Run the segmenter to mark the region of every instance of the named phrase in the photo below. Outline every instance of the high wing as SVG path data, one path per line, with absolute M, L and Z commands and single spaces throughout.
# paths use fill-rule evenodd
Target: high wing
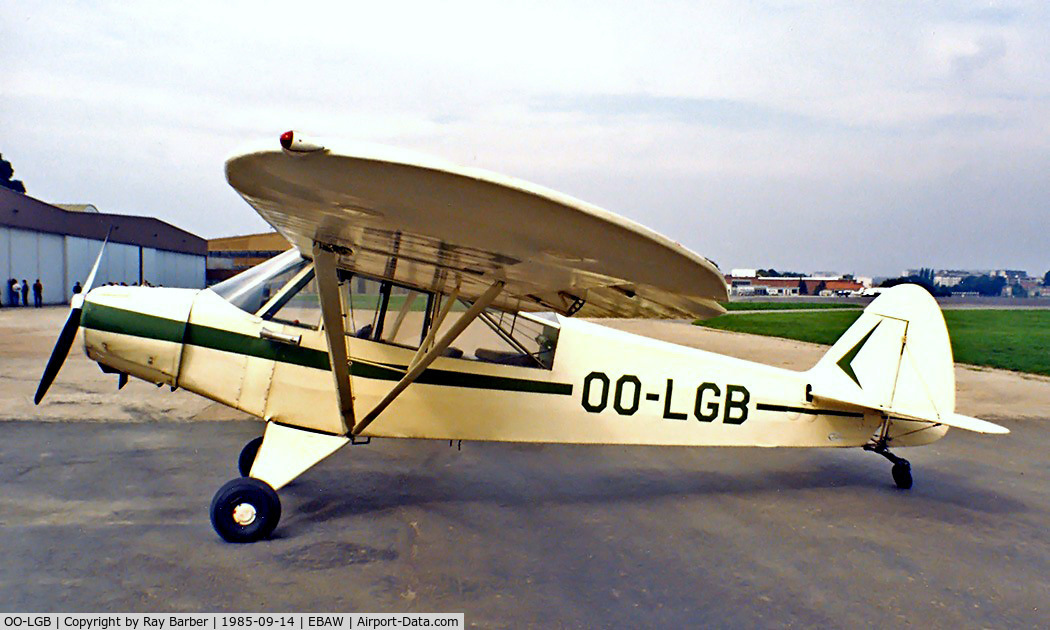
M 509 311 L 552 311 L 596 317 L 651 317 L 708 318 L 725 312 L 718 302 L 729 299 L 723 276 L 713 263 L 654 231 L 595 206 L 524 181 L 407 152 L 366 145 L 320 147 L 285 133 L 280 146 L 273 142 L 235 154 L 226 161 L 226 179 L 258 213 L 308 257 L 316 243 L 337 255 L 337 267 L 422 290 L 448 293 L 458 284 L 460 297 L 474 302 L 498 280 L 506 283 L 493 305 Z

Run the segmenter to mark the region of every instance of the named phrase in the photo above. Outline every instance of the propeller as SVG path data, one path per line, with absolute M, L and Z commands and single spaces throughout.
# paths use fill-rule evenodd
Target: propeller
M 101 262 L 105 247 L 108 242 L 109 234 L 108 232 L 106 238 L 81 292 L 74 295 L 71 301 L 71 308 L 66 321 L 62 328 L 58 338 L 45 368 L 34 398 L 34 403 L 39 405 L 63 364 L 75 339 L 79 327 L 86 294 L 90 291 Z

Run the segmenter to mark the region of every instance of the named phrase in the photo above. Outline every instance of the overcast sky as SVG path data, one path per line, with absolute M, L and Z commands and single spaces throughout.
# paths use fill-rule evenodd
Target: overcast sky
M 93 203 L 105 212 L 151 214 L 207 238 L 262 230 L 267 227 L 224 181 L 223 161 L 238 145 L 296 128 L 320 137 L 371 141 L 418 150 L 547 185 L 648 225 L 717 262 L 722 267 L 771 267 L 801 271 L 834 270 L 862 275 L 897 275 L 904 267 L 1021 268 L 1040 275 L 1050 267 L 1050 11 L 1046 2 L 755 2 L 395 3 L 73 2 L 6 1 L 0 11 L 0 148 L 31 195 L 47 201 Z

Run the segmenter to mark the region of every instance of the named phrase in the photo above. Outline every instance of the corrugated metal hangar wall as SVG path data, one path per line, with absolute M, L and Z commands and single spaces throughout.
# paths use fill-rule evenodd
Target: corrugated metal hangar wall
M 69 212 L 16 192 L 0 188 L 0 296 L 4 306 L 8 305 L 7 280 L 14 277 L 20 284 L 24 278 L 31 287 L 38 277 L 43 285 L 44 304 L 68 303 L 75 282 L 84 282 L 111 227 L 110 237 L 96 281 L 96 286 L 109 282 L 132 285 L 145 282 L 158 286 L 204 288 L 207 245 L 203 239 L 154 218 L 94 213 Z

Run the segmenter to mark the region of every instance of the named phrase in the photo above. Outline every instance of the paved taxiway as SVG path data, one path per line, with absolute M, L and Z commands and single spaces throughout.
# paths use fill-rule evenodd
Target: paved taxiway
M 907 493 L 894 489 L 885 460 L 861 451 L 588 447 L 464 443 L 462 452 L 437 442 L 378 440 L 370 446 L 349 447 L 281 491 L 284 515 L 274 540 L 243 546 L 222 544 L 208 523 L 207 506 L 217 486 L 233 476 L 237 451 L 261 427 L 188 394 L 132 382 L 121 392 L 75 349 L 44 406 L 33 408 L 31 394 L 64 313 L 0 310 L 0 443 L 0 610 L 7 611 L 334 611 L 465 611 L 468 624 L 485 627 L 634 625 L 1034 627 L 1050 625 L 1050 410 L 1050 381 L 991 371 L 960 371 L 960 410 L 1003 422 L 1014 433 L 994 438 L 955 431 L 933 446 L 900 451 L 913 462 L 916 486 Z M 620 326 L 719 350 L 766 356 L 772 364 L 806 366 L 822 352 L 815 346 L 706 331 L 672 324 L 624 322 Z

